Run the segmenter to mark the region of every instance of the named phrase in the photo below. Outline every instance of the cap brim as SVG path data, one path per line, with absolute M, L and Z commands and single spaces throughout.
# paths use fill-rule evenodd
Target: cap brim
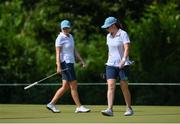
M 116 23 L 117 22 L 114 22 L 110 24 L 106 24 L 105 26 L 105 24 L 102 26 L 100 27 L 104 29 L 105 28 L 107 28 Z
M 110 26 L 104 25 L 100 27 L 102 28 L 105 29 L 103 28 L 108 28 Z

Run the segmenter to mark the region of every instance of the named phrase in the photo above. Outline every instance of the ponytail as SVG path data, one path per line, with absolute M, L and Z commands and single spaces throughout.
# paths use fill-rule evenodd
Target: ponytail
M 123 27 L 121 23 L 119 22 L 121 21 L 117 21 L 115 24 L 115 26 L 119 29 L 123 29 Z

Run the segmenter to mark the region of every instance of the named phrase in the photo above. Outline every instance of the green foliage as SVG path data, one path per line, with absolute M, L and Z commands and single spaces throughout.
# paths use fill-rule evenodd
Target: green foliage
M 83 1 L 71 0 L 62 1 L 56 0 L 4 0 L 0 2 L 0 57 L 0 74 L 1 72 L 0 83 L 31 83 L 44 77 L 52 73 L 56 70 L 55 63 L 55 57 L 54 42 L 59 32 L 59 24 L 61 20 L 66 19 L 70 20 L 72 23 L 72 31 L 75 41 L 76 48 L 84 59 L 87 64 L 87 68 L 82 69 L 79 63 L 75 64 L 78 82 L 105 82 L 101 76 L 105 69 L 105 65 L 107 58 L 106 33 L 100 28 L 107 16 L 115 16 L 122 22 L 129 35 L 131 40 L 130 58 L 135 61 L 135 65 L 132 66 L 130 82 L 179 82 L 180 69 L 178 67 L 180 63 L 180 34 L 179 36 L 180 28 L 179 0 L 161 1 L 157 1 L 153 3 L 149 1 L 125 0 L 115 0 L 111 1 L 107 0 L 81 0 Z M 1 97 L 3 97 L 2 102 L 6 103 L 10 102 L 15 103 L 17 102 L 40 103 L 40 101 L 47 102 L 55 91 L 55 87 L 50 87 L 33 89 L 25 93 L 22 88 L 11 88 L 1 88 L 4 90 L 0 90 Z M 136 95 L 134 99 L 135 103 L 139 104 L 143 103 L 147 104 L 153 100 L 154 93 L 152 89 L 144 88 L 145 89 L 136 91 L 132 89 L 133 93 Z M 82 99 L 87 97 L 86 101 L 99 104 L 104 104 L 105 100 L 97 102 L 95 99 L 93 102 L 91 98 L 81 93 L 88 90 L 87 95 L 91 96 L 98 91 L 97 97 L 105 96 L 106 89 L 103 90 L 99 87 L 87 87 L 87 89 L 80 89 Z M 61 79 L 57 76 L 47 81 L 48 82 L 57 82 Z M 177 94 L 177 90 L 174 92 L 170 92 L 168 96 L 174 96 Z M 158 100 L 154 104 L 167 100 L 163 98 Z M 26 95 L 31 96 L 32 101 L 26 98 Z M 63 102 L 73 102 L 64 98 Z M 166 92 L 166 88 L 162 88 L 162 93 Z M 147 90 L 149 92 L 149 96 L 145 95 Z M 168 102 L 165 104 L 172 104 L 172 102 Z M 40 97 L 36 97 L 38 92 Z M 176 100 L 177 98 L 172 98 L 172 100 Z M 158 99 L 161 95 L 163 94 L 159 94 Z M 23 99 L 19 98 L 20 95 Z
M 78 69 L 79 65 L 77 67 L 77 74 L 80 79 L 78 79 L 82 82 L 103 82 L 103 80 L 101 76 L 105 69 L 105 64 L 107 56 L 107 50 L 106 45 L 105 38 L 104 36 L 93 34 L 95 35 L 91 35 L 91 39 L 85 44 L 82 45 L 82 44 L 77 43 L 76 47 L 80 50 L 79 51 L 81 54 L 85 59 L 86 65 L 87 63 L 87 68 L 82 70 L 79 67 Z
M 31 82 L 36 79 L 38 75 L 42 75 L 41 73 L 48 70 L 50 68 L 54 67 L 54 64 L 49 65 L 51 64 L 53 59 L 53 64 L 54 62 L 54 57 L 50 57 L 53 55 L 50 55 L 48 51 L 41 46 L 40 46 L 36 43 L 36 39 L 28 31 L 26 33 L 27 24 L 25 19 L 27 19 L 27 14 L 28 13 L 24 12 L 21 14 L 17 14 L 20 13 L 25 10 L 21 7 L 22 3 L 22 2 L 17 0 L 17 1 L 10 2 L 6 2 L 2 5 L 0 6 L 1 10 L 7 10 L 2 13 L 1 12 L 0 28 L 0 32 L 2 35 L 0 38 L 1 43 L 0 46 L 1 50 L 2 50 L 0 55 L 1 61 L 0 60 L 1 66 L 2 64 L 0 71 L 1 69 L 2 75 L 0 81 L 2 83 L 6 83 Z
M 180 44 L 179 40 L 180 36 L 179 34 L 180 26 L 180 15 L 178 10 L 176 10 L 177 6 L 173 3 L 169 3 L 165 5 L 163 4 L 154 4 L 150 5 L 138 24 L 135 22 L 131 21 L 127 22 L 129 23 L 129 31 L 133 42 L 132 47 L 132 51 L 136 53 L 132 53 L 138 64 L 139 68 L 135 68 L 140 72 L 136 76 L 142 77 L 139 81 L 145 82 L 149 81 L 150 82 L 179 82 L 179 76 L 175 74 L 180 74 L 180 69 L 176 67 L 180 64 L 180 52 L 179 48 Z

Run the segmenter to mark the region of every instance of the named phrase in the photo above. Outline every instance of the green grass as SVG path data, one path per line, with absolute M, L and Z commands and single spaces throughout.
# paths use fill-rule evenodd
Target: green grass
M 52 113 L 51 111 L 47 110 L 45 105 L 40 105 L 8 104 L 0 104 L 0 123 L 46 123 L 98 123 L 165 123 L 163 122 L 170 123 L 180 123 L 180 107 L 178 106 L 133 106 L 135 113 L 133 116 L 126 117 L 122 115 L 124 114 L 125 106 L 114 106 L 114 115 L 113 117 L 109 117 L 101 115 L 100 111 L 108 106 L 87 105 L 86 107 L 90 108 L 92 112 L 88 113 L 74 113 L 75 107 L 75 105 L 57 105 L 57 107 L 61 109 L 61 113 Z

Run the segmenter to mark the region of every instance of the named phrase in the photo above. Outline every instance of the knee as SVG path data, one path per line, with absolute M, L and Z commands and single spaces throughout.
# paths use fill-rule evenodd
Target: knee
M 72 87 L 71 85 L 71 90 L 77 90 L 77 85 L 73 85 Z
M 62 86 L 60 89 L 64 90 L 62 91 L 67 91 L 69 88 L 69 86 Z
M 122 91 L 124 91 L 128 90 L 128 84 L 125 82 L 121 82 L 121 87 Z
M 115 85 L 108 85 L 108 90 L 110 91 L 114 91 L 115 89 Z

